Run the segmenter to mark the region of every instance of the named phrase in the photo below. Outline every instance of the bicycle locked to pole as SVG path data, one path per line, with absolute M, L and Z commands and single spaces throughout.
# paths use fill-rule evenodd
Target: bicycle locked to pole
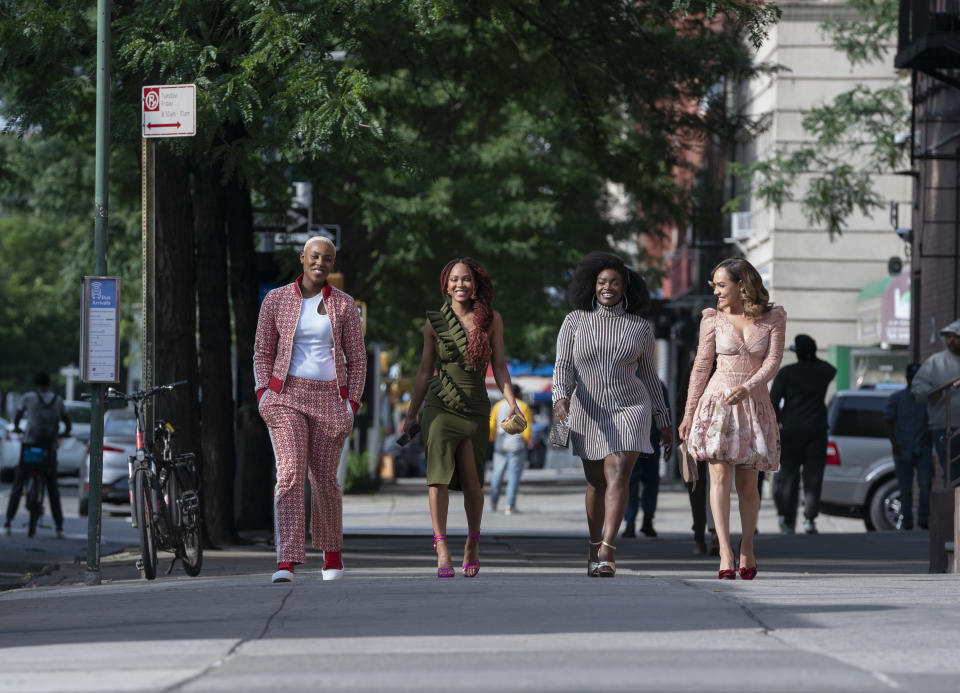
M 133 405 L 136 420 L 135 455 L 128 457 L 130 498 L 131 502 L 131 524 L 138 529 L 141 557 L 136 564 L 147 580 L 155 579 L 157 572 L 157 549 L 173 552 L 174 557 L 166 574 L 171 574 L 177 560 L 181 561 L 186 573 L 191 576 L 199 575 L 202 565 L 200 494 L 200 483 L 195 454 L 191 452 L 173 454 L 172 439 L 175 429 L 168 421 L 155 420 L 153 445 L 146 445 L 144 433 L 145 427 L 144 400 L 188 382 L 184 380 L 128 394 L 112 388 L 107 389 L 104 399 L 128 402 Z

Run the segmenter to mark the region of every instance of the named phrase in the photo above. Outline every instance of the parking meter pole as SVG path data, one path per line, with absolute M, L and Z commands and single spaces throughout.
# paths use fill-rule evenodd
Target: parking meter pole
M 108 170 L 109 155 L 110 77 L 110 0 L 97 0 L 97 74 L 96 97 L 95 193 L 94 260 L 94 275 L 103 276 L 107 274 Z M 104 386 L 94 383 L 91 401 L 90 451 L 87 560 L 85 582 L 89 585 L 98 585 L 101 581 L 100 561 L 102 468 L 103 450 L 103 404 Z

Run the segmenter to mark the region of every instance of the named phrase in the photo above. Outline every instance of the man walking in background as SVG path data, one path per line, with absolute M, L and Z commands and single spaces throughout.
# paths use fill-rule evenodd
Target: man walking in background
M 897 479 L 900 487 L 902 515 L 901 529 L 908 530 L 913 528 L 913 495 L 914 473 L 916 476 L 919 496 L 918 501 L 918 524 L 921 529 L 928 529 L 929 500 L 931 485 L 931 454 L 926 407 L 916 401 L 911 392 L 911 384 L 921 364 L 911 363 L 906 368 L 907 387 L 891 395 L 887 401 L 884 417 L 888 436 L 891 441 Z
M 929 392 L 955 379 L 960 377 L 960 320 L 956 320 L 941 330 L 940 334 L 947 348 L 928 357 L 914 376 L 911 391 L 918 402 L 925 403 L 927 408 L 928 422 L 932 437 L 933 445 L 940 463 L 943 476 L 947 478 L 946 421 L 946 398 L 942 392 L 930 397 Z M 960 388 L 955 388 L 950 391 L 951 414 L 951 431 L 956 432 L 960 426 Z M 948 478 L 952 480 L 960 476 L 960 462 L 949 465 L 950 473 Z M 960 453 L 960 437 L 951 444 L 952 457 L 956 459 Z
M 815 340 L 806 334 L 798 334 L 792 348 L 797 354 L 797 363 L 783 367 L 775 378 L 771 390 L 773 406 L 781 426 L 781 466 L 776 478 L 774 492 L 781 533 L 794 534 L 797 511 L 800 479 L 802 474 L 804 493 L 804 531 L 809 534 L 817 534 L 815 521 L 819 511 L 821 490 L 826 461 L 827 427 L 826 391 L 836 374 L 836 368 L 816 357 L 817 346 Z
M 522 399 L 522 388 L 513 383 L 513 393 L 520 410 L 528 424 L 520 435 L 506 433 L 499 425 L 509 416 L 510 408 L 503 398 L 493 406 L 490 415 L 490 440 L 493 444 L 493 473 L 490 483 L 490 502 L 492 510 L 496 511 L 500 495 L 503 478 L 506 472 L 507 478 L 505 515 L 510 515 L 515 512 L 519 484 L 527 459 L 527 449 L 531 443 L 532 415 L 530 408 Z
M 660 480 L 661 434 L 655 423 L 652 424 L 650 435 L 653 452 L 648 455 L 640 454 L 636 461 L 629 480 L 627 505 L 625 512 L 625 526 L 621 536 L 629 538 L 636 537 L 635 521 L 639 508 L 644 512 L 640 532 L 651 538 L 658 536 L 653 524 L 657 503 Z M 670 406 L 667 388 L 661 380 L 660 384 L 667 410 Z

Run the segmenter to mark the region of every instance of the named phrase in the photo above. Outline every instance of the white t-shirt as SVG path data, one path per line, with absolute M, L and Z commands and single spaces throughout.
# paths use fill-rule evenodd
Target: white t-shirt
M 331 323 L 327 314 L 319 314 L 318 309 L 322 300 L 322 293 L 318 293 L 315 297 L 301 300 L 301 313 L 294 336 L 291 362 L 289 373 L 296 377 L 324 381 L 337 380 L 334 356 L 334 346 Z

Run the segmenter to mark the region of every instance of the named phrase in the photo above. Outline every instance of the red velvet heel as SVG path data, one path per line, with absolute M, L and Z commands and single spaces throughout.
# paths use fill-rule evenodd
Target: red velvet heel
M 722 569 L 718 571 L 718 579 L 723 580 L 735 580 L 736 574 L 736 569 Z
M 755 565 L 751 567 L 742 566 L 744 567 L 739 567 L 739 575 L 742 580 L 753 580 L 757 574 L 757 566 Z M 739 563 L 739 556 L 741 555 L 742 541 L 738 545 L 737 555 L 738 565 Z

